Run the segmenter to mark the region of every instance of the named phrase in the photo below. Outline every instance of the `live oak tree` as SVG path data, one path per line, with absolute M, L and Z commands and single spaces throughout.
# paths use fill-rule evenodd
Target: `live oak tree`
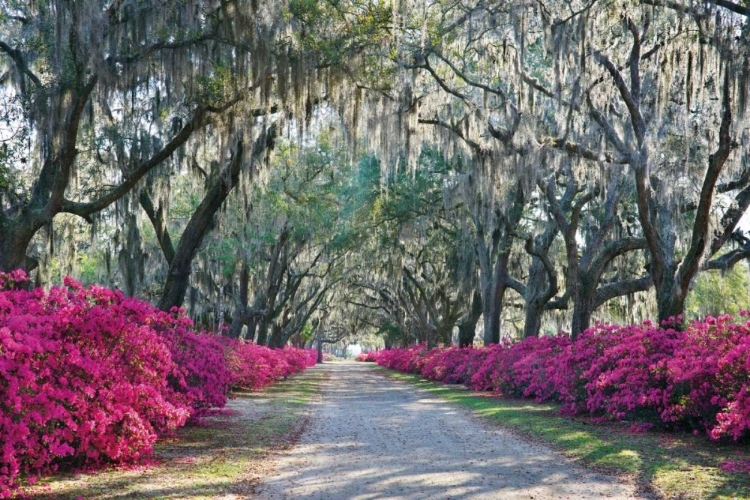
M 511 323 L 524 336 L 562 327 L 575 335 L 639 296 L 661 321 L 681 314 L 701 271 L 730 270 L 750 256 L 750 244 L 736 228 L 750 204 L 750 135 L 747 120 L 750 85 L 750 11 L 742 3 L 635 0 L 618 5 L 581 0 L 527 3 L 478 0 L 363 2 L 352 0 L 313 2 L 198 1 L 183 3 L 104 1 L 30 3 L 9 0 L 0 6 L 0 269 L 41 266 L 38 281 L 51 272 L 75 272 L 76 259 L 103 263 L 107 279 L 131 294 L 148 294 L 164 309 L 182 305 L 203 324 L 277 347 L 330 317 L 356 310 L 357 328 L 385 333 L 389 343 L 450 342 L 457 330 L 460 345 L 469 345 L 481 320 L 484 344 L 499 342 Z M 86 241 L 73 216 L 91 223 L 91 238 Z M 353 330 L 337 319 L 326 331 Z M 53 251 L 69 257 L 63 265 L 49 257 Z M 326 133 L 336 129 L 335 147 Z
M 238 337 L 246 326 L 246 338 L 277 347 L 283 345 L 316 318 L 319 309 L 327 303 L 347 271 L 341 262 L 352 250 L 351 225 L 342 207 L 351 202 L 345 192 L 351 169 L 343 159 L 343 155 L 334 138 L 319 137 L 315 147 L 301 147 L 285 142 L 268 168 L 266 185 L 257 185 L 250 195 L 245 210 L 250 212 L 246 218 L 242 218 L 232 230 L 237 241 L 235 270 L 239 266 L 239 281 L 234 298 L 234 309 L 229 334 Z
M 523 186 L 519 183 L 515 185 L 515 190 L 506 190 L 507 195 L 513 197 L 513 207 L 505 214 L 497 204 L 486 200 L 487 196 L 478 192 L 475 177 L 468 174 L 460 187 L 465 207 L 470 216 L 473 240 L 478 263 L 480 289 L 475 292 L 471 302 L 478 300 L 481 305 L 480 311 L 483 318 L 483 343 L 488 344 L 500 342 L 500 322 L 506 291 L 512 284 L 511 280 L 510 259 L 514 237 L 512 233 L 521 221 L 525 205 Z
M 433 345 L 452 342 L 455 327 L 459 329 L 463 344 L 471 343 L 481 311 L 481 299 L 478 295 L 474 249 L 466 229 L 468 223 L 459 197 L 447 195 L 445 189 L 454 189 L 461 167 L 447 163 L 436 151 L 424 151 L 413 174 L 402 171 L 391 178 L 382 191 L 369 198 L 371 205 L 362 222 L 370 229 L 357 271 L 350 280 L 350 288 L 360 291 L 348 297 L 348 302 L 370 312 L 368 323 L 398 339 L 400 343 L 418 341 Z
M 209 130 L 221 145 L 228 145 L 250 118 L 283 106 L 304 117 L 305 107 L 319 93 L 312 81 L 326 80 L 327 76 L 311 71 L 285 39 L 292 29 L 282 14 L 283 5 L 245 1 L 200 1 L 174 4 L 158 1 L 132 2 L 99 0 L 38 2 L 10 1 L 0 7 L 0 79 L 4 120 L 0 193 L 0 269 L 33 268 L 36 262 L 26 257 L 29 244 L 40 229 L 51 226 L 56 215 L 67 212 L 94 222 L 96 214 L 132 192 L 149 172 L 164 163 L 178 164 L 205 143 L 200 133 Z
M 229 195 L 240 181 L 240 177 L 246 170 L 250 176 L 253 170 L 260 168 L 273 145 L 276 134 L 276 123 L 263 129 L 254 142 L 252 149 L 246 153 L 243 139 L 238 139 L 225 165 L 209 179 L 206 179 L 207 185 L 205 194 L 183 229 L 177 245 L 173 245 L 165 218 L 169 216 L 161 204 L 156 210 L 147 189 L 140 193 L 140 203 L 153 225 L 161 249 L 168 264 L 168 271 L 158 304 L 159 309 L 167 311 L 174 307 L 182 307 L 188 289 L 193 261 L 206 235 L 213 225 L 215 216 Z
M 655 288 L 658 317 L 663 320 L 681 313 L 690 285 L 705 259 L 721 248 L 747 206 L 744 195 L 736 194 L 737 205 L 726 212 L 715 236 L 709 221 L 717 191 L 740 193 L 746 188 L 745 153 L 736 146 L 747 141 L 743 126 L 748 69 L 735 63 L 747 52 L 740 33 L 747 32 L 747 18 L 741 5 L 708 4 L 700 9 L 672 4 L 663 8 L 633 4 L 618 7 L 616 13 L 603 4 L 585 3 L 496 4 L 489 2 L 436 2 L 420 11 L 403 3 L 395 11 L 400 68 L 413 75 L 411 95 L 417 95 L 418 122 L 449 132 L 479 164 L 488 163 L 493 167 L 476 170 L 493 174 L 484 182 L 490 192 L 493 176 L 511 184 L 518 179 L 528 183 L 545 178 L 571 159 L 589 165 L 589 177 L 596 179 L 599 169 L 625 166 L 634 185 L 639 220 L 650 258 L 648 269 Z
M 539 187 L 546 198 L 548 210 L 563 238 L 565 250 L 565 294 L 556 302 L 555 307 L 567 307 L 570 300 L 573 310 L 570 331 L 574 337 L 591 326 L 592 315 L 597 308 L 613 298 L 649 289 L 652 284 L 652 277 L 647 275 L 624 279 L 617 273 L 613 273 L 613 261 L 623 254 L 646 249 L 645 238 L 625 232 L 618 220 L 618 210 L 622 214 L 621 202 L 627 185 L 621 172 L 615 172 L 597 211 L 594 206 L 600 197 L 601 186 L 581 186 L 577 181 L 573 168 L 568 163 L 558 175 L 553 175 L 539 182 Z M 557 196 L 557 185 L 561 180 L 564 185 L 564 192 Z M 606 271 L 610 279 L 602 279 Z M 624 272 L 628 269 L 617 269 Z

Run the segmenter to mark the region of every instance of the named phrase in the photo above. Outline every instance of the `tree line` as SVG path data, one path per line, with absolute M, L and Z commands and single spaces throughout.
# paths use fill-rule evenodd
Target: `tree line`
M 34 269 L 40 285 L 56 274 L 81 273 L 151 299 L 163 310 L 183 306 L 204 324 L 269 345 L 339 340 L 366 331 L 383 333 L 387 343 L 450 342 L 456 330 L 461 345 L 471 343 L 481 321 L 483 343 L 496 343 L 511 331 L 528 338 L 553 327 L 580 333 L 596 318 L 630 322 L 653 315 L 663 321 L 684 314 L 700 274 L 713 270 L 741 274 L 750 246 L 738 224 L 750 204 L 747 103 L 750 86 L 750 10 L 739 2 L 628 2 L 362 1 L 196 1 L 170 6 L 157 1 L 56 1 L 44 3 L 6 2 L 0 13 L 0 83 L 3 95 L 0 160 L 0 269 Z

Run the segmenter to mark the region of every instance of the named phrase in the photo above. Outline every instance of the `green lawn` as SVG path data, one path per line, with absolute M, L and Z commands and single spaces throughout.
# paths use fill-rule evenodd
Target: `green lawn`
M 750 498 L 750 473 L 727 473 L 718 468 L 722 462 L 750 457 L 750 448 L 746 445 L 710 443 L 706 437 L 686 434 L 649 433 L 633 433 L 625 425 L 612 423 L 594 424 L 584 418 L 571 418 L 558 415 L 558 406 L 553 404 L 537 404 L 532 401 L 503 399 L 489 394 L 469 391 L 462 387 L 437 384 L 418 377 L 379 368 L 385 374 L 393 379 L 408 382 L 439 397 L 467 408 L 476 414 L 527 438 L 546 444 L 592 468 L 611 474 L 628 476 L 635 479 L 642 488 L 667 498 L 692 499 L 723 499 Z

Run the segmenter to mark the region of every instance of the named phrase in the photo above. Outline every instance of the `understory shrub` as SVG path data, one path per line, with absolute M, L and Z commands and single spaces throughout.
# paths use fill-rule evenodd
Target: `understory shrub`
M 158 436 L 174 431 L 191 419 L 196 421 L 211 408 L 225 405 L 230 384 L 256 389 L 314 364 L 314 351 L 297 349 L 274 350 L 193 330 L 193 323 L 178 310 L 165 313 L 138 299 L 124 297 L 120 292 L 96 286 L 84 287 L 71 279 L 47 292 L 40 288 L 28 290 L 28 277 L 20 270 L 0 275 L 0 498 L 9 497 L 18 486 L 19 477 L 25 476 L 31 484 L 40 476 L 62 468 L 78 467 L 95 468 L 104 464 L 132 462 L 149 455 Z
M 378 351 L 370 351 L 368 352 L 364 352 L 357 355 L 356 360 L 362 362 L 377 362 L 378 356 Z
M 228 346 L 227 361 L 232 373 L 232 385 L 235 387 L 256 390 L 264 387 L 279 379 L 304 370 L 317 363 L 317 352 L 313 349 L 299 349 L 295 348 L 273 349 L 255 344 L 224 338 Z
M 441 347 L 429 350 L 423 345 L 380 351 L 375 358 L 378 364 L 399 371 L 417 374 L 431 380 L 465 385 L 473 390 L 492 391 L 502 396 L 532 398 L 538 401 L 555 401 L 561 403 L 561 412 L 568 414 L 586 414 L 602 418 L 638 423 L 640 428 L 657 427 L 706 432 L 711 439 L 730 438 L 736 440 L 748 435 L 750 428 L 750 322 L 738 321 L 731 315 L 690 322 L 683 331 L 649 322 L 638 325 L 623 326 L 598 324 L 579 335 L 574 342 L 565 334 L 526 339 L 515 343 L 507 342 L 480 348 Z

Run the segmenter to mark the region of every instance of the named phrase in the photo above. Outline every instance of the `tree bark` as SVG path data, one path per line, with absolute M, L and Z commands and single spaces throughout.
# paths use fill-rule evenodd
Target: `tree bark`
M 228 333 L 231 338 L 240 338 L 245 321 L 243 321 L 247 310 L 249 297 L 249 265 L 247 259 L 243 259 L 240 273 L 238 305 L 236 305 L 232 320 Z
M 474 223 L 477 227 L 476 246 L 480 264 L 480 276 L 482 284 L 482 310 L 484 321 L 483 342 L 487 345 L 500 342 L 501 317 L 504 299 L 510 278 L 508 267 L 513 237 L 511 233 L 518 224 L 521 219 L 525 202 L 525 197 L 522 184 L 517 183 L 513 205 L 506 217 L 499 220 L 490 243 L 492 247 L 486 242 L 482 226 L 476 218 Z M 494 263 L 492 257 L 494 253 Z
M 13 220 L 0 221 L 0 234 L 2 234 L 2 238 L 0 238 L 0 271 L 11 271 L 17 269 L 24 269 L 29 272 L 35 266 L 35 261 L 27 257 L 26 253 L 29 245 L 37 231 L 45 225 L 34 221 L 32 217 L 19 216 Z
M 690 245 L 682 259 L 677 253 L 674 230 L 674 217 L 664 202 L 653 195 L 659 191 L 659 179 L 651 176 L 651 162 L 646 134 L 646 121 L 640 109 L 641 83 L 640 69 L 642 36 L 634 22 L 628 19 L 627 26 L 633 38 L 629 64 L 630 80 L 629 88 L 619 69 L 604 55 L 596 53 L 596 58 L 609 74 L 628 110 L 632 130 L 637 147 L 631 148 L 621 141 L 613 126 L 606 121 L 601 113 L 592 108 L 592 118 L 598 123 L 613 146 L 627 158 L 635 174 L 636 200 L 639 218 L 651 259 L 649 270 L 656 290 L 659 321 L 665 321 L 683 314 L 685 302 L 690 284 L 699 270 L 707 246 L 711 245 L 709 222 L 718 179 L 735 144 L 731 136 L 732 114 L 730 92 L 732 87 L 730 77 L 732 63 L 727 62 L 724 69 L 721 119 L 718 149 L 709 157 L 705 175 L 700 188 L 699 201 L 691 231 Z
M 574 285 L 574 289 L 572 293 L 573 301 L 573 309 L 571 327 L 571 334 L 574 339 L 577 335 L 590 327 L 592 316 L 596 307 L 596 290 L 598 282 L 591 283 L 588 276 L 583 274 Z
M 268 345 L 268 331 L 270 323 L 267 317 L 263 316 L 260 321 L 258 325 L 257 340 L 257 345 Z
M 220 176 L 209 189 L 201 203 L 191 217 L 180 239 L 173 258 L 170 263 L 166 281 L 157 307 L 164 311 L 168 311 L 174 307 L 179 307 L 184 303 L 185 294 L 189 284 L 193 260 L 205 236 L 211 229 L 215 215 L 233 188 L 239 181 L 243 152 L 243 143 L 239 141 L 228 169 L 224 172 Z
M 320 330 L 318 330 L 317 335 L 317 359 L 316 363 L 321 365 L 324 361 L 323 350 L 323 342 Z
M 550 302 L 558 291 L 557 274 L 548 254 L 551 246 L 559 230 L 558 224 L 551 220 L 545 232 L 535 237 L 527 237 L 525 249 L 532 259 L 529 269 L 529 275 L 524 293 L 525 311 L 524 338 L 538 336 L 541 328 L 542 315 Z
M 476 331 L 476 325 L 482 314 L 482 302 L 481 295 L 476 289 L 472 296 L 472 301 L 470 309 L 458 323 L 459 333 L 458 331 L 459 346 L 461 348 L 473 345 L 473 343 Z
M 542 315 L 544 308 L 533 302 L 525 306 L 525 318 L 523 336 L 524 338 L 535 337 L 539 336 L 541 328 Z
M 9 271 L 20 268 L 27 268 L 27 259 L 26 252 L 35 234 L 44 226 L 51 223 L 55 215 L 62 211 L 65 191 L 70 181 L 70 177 L 77 154 L 76 144 L 81 121 L 85 106 L 97 82 L 97 77 L 91 77 L 84 85 L 81 74 L 76 74 L 77 83 L 68 99 L 61 99 L 58 104 L 61 108 L 53 111 L 67 117 L 64 123 L 58 124 L 64 128 L 59 146 L 48 151 L 38 177 L 34 183 L 30 197 L 22 207 L 7 211 L 0 210 L 0 227 L 2 238 L 0 245 L 0 271 Z
M 208 190 L 201 203 L 191 217 L 180 239 L 169 267 L 167 278 L 158 305 L 159 309 L 167 311 L 174 307 L 180 307 L 184 301 L 191 274 L 192 262 L 206 234 L 211 230 L 214 217 L 234 187 L 238 184 L 241 170 L 244 146 L 240 139 L 228 167 L 223 170 L 219 177 Z M 261 133 L 260 137 L 255 141 L 250 162 L 251 168 L 268 149 L 272 148 L 276 133 L 276 125 L 274 124 Z
M 485 345 L 500 343 L 500 333 L 501 323 L 500 319 L 503 307 L 504 296 L 507 289 L 508 265 L 510 254 L 510 245 L 508 240 L 508 248 L 498 253 L 494 271 L 491 282 L 488 285 L 488 291 L 489 299 L 484 301 L 483 310 L 483 314 L 485 319 L 484 334 L 484 341 Z M 511 238 L 504 238 L 505 241 Z
M 689 290 L 687 287 L 683 289 L 678 281 L 676 270 L 667 267 L 658 279 L 655 277 L 654 281 L 659 284 L 656 287 L 656 291 L 658 318 L 660 322 L 667 322 L 679 327 L 681 323 L 678 319 L 684 312 L 685 301 Z
M 541 261 L 536 257 L 532 257 L 532 263 L 530 267 L 528 280 L 526 284 L 525 307 L 525 317 L 523 334 L 524 338 L 533 337 L 538 336 L 541 328 L 542 315 L 545 309 L 546 303 L 543 299 L 546 294 L 545 291 L 548 286 L 547 274 Z
M 282 339 L 282 328 L 278 325 L 274 323 L 271 327 L 271 335 L 268 342 L 268 346 L 272 348 L 281 348 L 286 343 L 286 339 Z
M 494 288 L 491 279 L 483 277 L 482 281 L 483 285 L 481 295 L 483 299 L 482 310 L 482 317 L 484 318 L 483 331 L 483 341 L 484 345 L 488 345 L 499 342 L 499 324 L 497 330 L 497 336 L 493 327 L 497 326 L 492 322 L 493 315 L 499 317 L 501 305 L 494 303 L 491 299 L 494 295 L 493 290 Z

